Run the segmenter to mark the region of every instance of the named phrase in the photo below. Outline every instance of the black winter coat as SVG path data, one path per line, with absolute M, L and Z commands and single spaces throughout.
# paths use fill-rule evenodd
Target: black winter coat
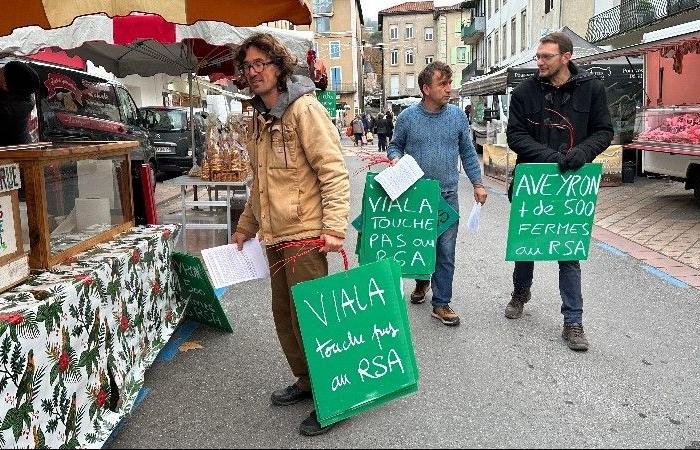
M 5 146 L 25 144 L 31 141 L 28 131 L 28 120 L 30 113 L 34 106 L 31 96 L 11 94 L 4 91 L 0 91 L 0 147 Z
M 602 82 L 589 73 L 580 69 L 573 63 L 569 63 L 571 78 L 562 87 L 556 88 L 546 79 L 540 78 L 537 74 L 521 83 L 514 89 L 509 107 L 507 137 L 509 148 L 518 155 L 516 164 L 521 163 L 548 162 L 556 163 L 570 147 L 576 147 L 584 151 L 589 163 L 610 145 L 613 135 L 613 129 L 608 109 L 606 93 Z M 571 124 L 573 134 L 567 129 L 566 124 Z

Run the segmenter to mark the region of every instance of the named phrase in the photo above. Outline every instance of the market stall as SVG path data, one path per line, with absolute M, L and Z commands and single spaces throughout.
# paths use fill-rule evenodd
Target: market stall
M 700 86 L 697 82 L 700 65 L 700 20 L 643 35 L 643 43 L 602 53 L 589 58 L 587 62 L 642 55 L 644 59 L 644 83 L 646 95 L 644 106 L 637 111 L 634 140 L 624 148 L 641 152 L 642 172 L 660 174 L 684 180 L 686 189 L 694 189 L 696 199 L 700 202 Z
M 590 61 L 604 50 L 587 41 L 565 26 L 561 31 L 571 39 L 574 47 L 574 61 L 579 67 L 592 73 L 602 80 L 606 90 L 608 105 L 615 134 L 611 145 L 594 161 L 604 164 L 602 186 L 621 185 L 623 176 L 623 148 L 621 144 L 630 141 L 634 127 L 636 106 L 642 102 L 642 59 L 621 57 L 601 61 Z M 517 155 L 508 149 L 505 140 L 505 126 L 510 92 L 522 81 L 532 76 L 537 70 L 537 63 L 530 58 L 536 53 L 536 45 L 523 58 L 512 65 L 490 74 L 475 78 L 464 84 L 461 94 L 476 96 L 496 96 L 497 100 L 488 111 L 503 110 L 503 122 L 491 121 L 491 116 L 484 117 L 484 102 L 476 102 L 475 115 L 472 128 L 482 136 L 481 143 L 484 154 L 484 174 L 505 181 L 511 177 Z

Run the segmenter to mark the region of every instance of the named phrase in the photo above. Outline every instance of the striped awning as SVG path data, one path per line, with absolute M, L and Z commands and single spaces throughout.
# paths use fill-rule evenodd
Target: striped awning
M 198 21 L 217 21 L 236 26 L 254 26 L 278 20 L 286 20 L 298 25 L 311 25 L 311 12 L 306 0 L 266 0 L 262 1 L 240 0 L 77 0 L 70 1 L 62 0 L 23 0 L 21 1 L 3 2 L 3 10 L 0 16 L 0 36 L 8 35 L 15 29 L 30 26 L 39 26 L 45 29 L 57 28 L 70 25 L 76 17 L 102 13 L 111 17 L 128 15 L 133 12 L 149 13 L 161 15 L 166 21 L 178 24 L 192 24 Z

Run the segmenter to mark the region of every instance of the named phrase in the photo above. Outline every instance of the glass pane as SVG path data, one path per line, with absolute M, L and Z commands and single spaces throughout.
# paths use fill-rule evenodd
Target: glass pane
M 315 18 L 316 24 L 316 32 L 322 33 L 326 32 L 330 32 L 330 18 L 328 17 L 317 17 Z
M 313 5 L 313 14 L 328 13 L 333 13 L 333 0 L 314 0 Z
M 124 156 L 112 158 L 57 162 L 45 167 L 44 174 L 46 188 L 48 220 L 50 233 L 50 245 L 52 254 L 57 254 L 92 237 L 124 222 L 124 201 L 132 201 L 127 192 L 129 175 L 127 161 Z

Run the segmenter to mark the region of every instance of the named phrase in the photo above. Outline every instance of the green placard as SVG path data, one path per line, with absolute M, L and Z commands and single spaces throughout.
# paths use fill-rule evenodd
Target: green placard
M 229 332 L 233 331 L 219 300 L 208 277 L 204 266 L 199 258 L 186 254 L 173 252 L 173 263 L 180 281 L 182 294 L 187 300 L 186 318 Z
M 317 98 L 322 105 L 326 108 L 332 120 L 336 118 L 336 108 L 337 104 L 336 95 L 336 91 L 328 90 L 324 91 L 320 90 L 317 90 L 316 93 Z
M 363 227 L 361 235 L 359 262 L 363 264 L 384 259 L 391 259 L 399 263 L 404 278 L 429 279 L 435 269 L 438 214 L 438 207 L 441 197 L 439 184 L 437 180 L 421 179 L 395 200 L 391 200 L 378 182 L 374 181 L 375 173 L 368 173 L 363 198 Z
M 410 326 L 402 289 L 400 267 L 394 261 L 384 260 L 292 286 L 292 291 L 311 379 L 317 417 L 320 423 L 326 426 L 380 405 L 398 397 L 417 391 L 418 370 L 413 347 Z
M 452 226 L 459 219 L 459 215 L 441 195 L 438 210 L 437 236 L 439 236 Z M 362 222 L 362 214 L 361 214 L 352 221 L 352 225 L 356 231 L 361 232 Z
M 602 164 L 587 164 L 577 171 L 560 172 L 557 164 L 518 164 L 515 171 L 506 255 L 506 261 L 564 260 L 562 261 L 584 260 L 588 258 L 594 215 L 602 172 Z

